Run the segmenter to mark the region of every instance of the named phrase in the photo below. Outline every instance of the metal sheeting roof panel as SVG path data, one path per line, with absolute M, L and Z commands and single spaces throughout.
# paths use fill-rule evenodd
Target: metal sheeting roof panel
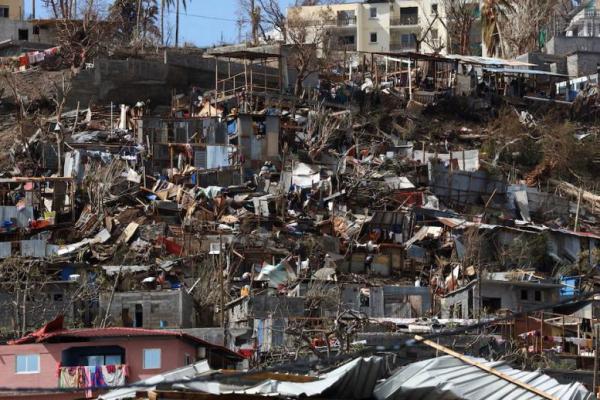
M 540 396 L 503 379 L 451 356 L 445 356 L 411 364 L 398 371 L 388 379 L 377 386 L 374 392 L 376 400 L 437 400 L 441 399 L 490 400 L 517 400 L 542 399 Z M 499 371 L 516 380 L 526 383 L 562 400 L 589 400 L 596 399 L 595 395 L 587 390 L 581 383 L 560 384 L 555 379 L 536 371 L 525 371 L 514 369 L 503 362 L 490 362 L 483 359 L 473 358 L 474 360 Z
M 138 382 L 141 386 L 137 387 L 133 386 L 128 388 L 118 389 L 110 391 L 105 394 L 99 396 L 98 399 L 103 400 L 118 400 L 132 398 L 136 397 L 136 391 L 148 390 L 155 389 L 152 385 L 171 382 L 189 378 L 193 378 L 212 371 L 209 366 L 208 361 L 202 359 L 202 361 L 170 371 L 147 378 Z
M 364 358 L 357 358 L 325 374 L 319 376 L 317 380 L 310 382 L 293 382 L 268 379 L 254 386 L 233 388 L 229 385 L 224 385 L 217 382 L 200 381 L 174 385 L 174 388 L 205 392 L 216 395 L 231 394 L 237 394 L 290 397 L 294 398 L 311 397 L 360 400 L 372 398 L 373 390 L 378 380 L 384 376 L 385 367 L 382 357 L 373 356 Z

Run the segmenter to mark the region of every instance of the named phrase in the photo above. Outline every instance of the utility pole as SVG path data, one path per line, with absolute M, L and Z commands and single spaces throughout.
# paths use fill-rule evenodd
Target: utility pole
M 178 47 L 179 45 L 179 14 L 180 12 L 179 7 L 180 0 L 176 0 L 176 21 L 175 40 L 175 47 Z

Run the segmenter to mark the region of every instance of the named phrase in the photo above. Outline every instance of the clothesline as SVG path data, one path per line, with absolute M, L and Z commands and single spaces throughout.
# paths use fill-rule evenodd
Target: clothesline
M 580 338 L 569 337 L 555 336 L 543 336 L 543 340 L 548 342 L 561 343 L 565 342 L 590 348 L 592 347 L 592 339 Z M 535 337 L 539 338 L 541 335 L 539 330 L 531 330 L 533 331 L 526 332 L 519 334 L 519 338 L 525 339 L 529 337 Z
M 125 385 L 128 374 L 128 367 L 124 364 L 119 365 L 86 366 L 58 367 L 59 388 L 87 388 L 86 393 L 86 397 L 92 397 L 91 389 L 96 388 L 100 388 L 120 386 Z

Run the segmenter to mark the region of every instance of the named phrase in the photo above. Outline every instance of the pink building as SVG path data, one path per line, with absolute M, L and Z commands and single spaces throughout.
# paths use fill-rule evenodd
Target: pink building
M 35 332 L 0 347 L 0 387 L 21 388 L 37 388 L 44 389 L 62 387 L 96 387 L 100 390 L 105 386 L 118 386 L 125 383 L 130 383 L 190 364 L 202 359 L 208 359 L 212 368 L 233 368 L 243 359 L 240 355 L 221 346 L 212 344 L 183 332 L 134 328 L 99 328 L 71 330 L 63 329 L 61 319 L 56 319 Z M 44 398 L 73 398 L 73 394 L 53 395 Z

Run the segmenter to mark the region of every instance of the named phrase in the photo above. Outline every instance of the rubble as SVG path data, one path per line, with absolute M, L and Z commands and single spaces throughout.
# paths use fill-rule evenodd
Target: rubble
M 1 217 L 0 266 L 17 284 L 6 285 L 0 295 L 17 299 L 8 305 L 5 340 L 23 337 L 51 318 L 37 309 L 49 298 L 65 299 L 61 310 L 67 326 L 106 329 L 116 327 L 179 331 L 209 328 L 221 332 L 225 354 L 244 355 L 243 368 L 256 370 L 285 363 L 310 365 L 296 381 L 276 375 L 251 376 L 251 384 L 200 382 L 172 384 L 173 391 L 197 391 L 217 396 L 250 396 L 392 398 L 423 389 L 413 382 L 432 368 L 464 368 L 475 363 L 516 376 L 521 372 L 472 358 L 460 362 L 444 357 L 426 361 L 406 352 L 394 367 L 406 366 L 402 373 L 380 375 L 383 359 L 406 345 L 379 346 L 377 336 L 411 339 L 414 333 L 491 341 L 498 345 L 496 356 L 525 369 L 573 361 L 579 369 L 589 368 L 593 348 L 597 286 L 600 282 L 600 204 L 594 155 L 598 145 L 596 129 L 575 115 L 565 124 L 558 104 L 522 103 L 522 77 L 544 76 L 543 70 L 515 70 L 518 61 L 442 55 L 372 53 L 372 63 L 361 65 L 361 74 L 343 69 L 337 82 L 321 71 L 318 92 L 295 97 L 282 92 L 282 55 L 266 52 L 214 50 L 215 69 L 223 58 L 245 72 L 216 75 L 214 88 L 173 93 L 171 104 L 153 107 L 141 100 L 136 104 L 95 104 L 66 111 L 59 107 L 36 121 L 36 128 L 11 143 L 9 166 L 0 171 Z M 44 266 L 35 281 L 14 270 L 23 260 Z M 563 389 L 580 395 L 571 398 L 592 398 L 580 383 Z M 445 393 L 471 399 L 452 385 L 437 388 Z M 406 59 L 394 72 L 386 63 L 390 56 Z M 364 375 L 353 369 L 367 369 L 369 385 L 352 386 Z M 50 291 L 57 280 L 72 285 L 60 293 Z M 181 374 L 209 374 L 205 364 Z M 188 365 L 209 356 L 189 355 Z M 172 380 L 164 374 L 150 384 Z M 263 75 L 251 68 L 260 61 Z

